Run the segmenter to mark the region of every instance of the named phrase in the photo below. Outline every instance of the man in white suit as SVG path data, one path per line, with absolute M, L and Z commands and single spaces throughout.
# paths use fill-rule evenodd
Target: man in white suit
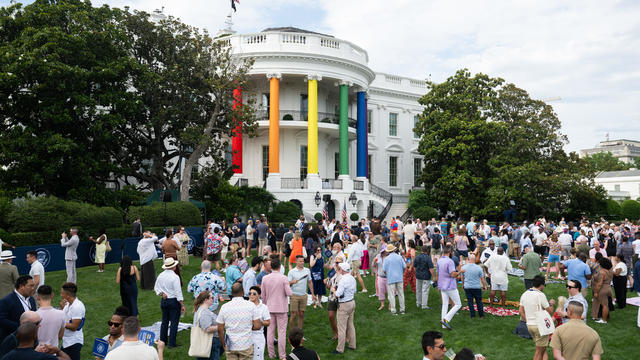
M 61 246 L 66 248 L 65 253 L 65 258 L 67 277 L 67 282 L 76 283 L 76 266 L 77 254 L 76 250 L 78 246 L 79 242 L 79 238 L 77 235 L 77 228 L 71 228 L 70 231 L 71 239 L 68 238 L 65 232 L 62 233 Z

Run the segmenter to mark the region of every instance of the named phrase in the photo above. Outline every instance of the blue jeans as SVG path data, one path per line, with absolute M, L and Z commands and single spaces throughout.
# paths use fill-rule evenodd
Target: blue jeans
M 160 331 L 160 339 L 164 342 L 170 347 L 176 347 L 176 341 L 179 318 L 180 318 L 180 304 L 174 297 L 169 299 L 162 299 L 161 304 L 162 317 L 162 321 Z M 170 321 L 171 325 L 169 336 L 169 340 L 167 343 L 167 335 Z
M 484 313 L 482 299 L 482 289 L 464 289 L 466 295 L 469 308 L 471 317 L 475 317 L 476 312 L 474 306 L 474 298 L 478 309 L 479 315 L 481 318 L 484 317 Z
M 220 340 L 219 337 L 215 336 L 212 339 L 212 345 L 209 359 L 205 358 L 196 358 L 196 360 L 215 360 L 219 360 L 223 352 L 222 351 L 222 345 Z

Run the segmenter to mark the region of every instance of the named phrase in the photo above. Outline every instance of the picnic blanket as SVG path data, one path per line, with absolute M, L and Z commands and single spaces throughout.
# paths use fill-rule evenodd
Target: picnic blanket
M 483 307 L 484 312 L 496 316 L 502 317 L 519 315 L 519 311 L 514 309 L 509 309 L 497 307 Z M 461 310 L 468 311 L 470 307 L 466 306 L 461 308 Z M 474 303 L 474 308 L 477 312 L 477 307 Z
M 640 306 L 640 297 L 634 297 L 632 298 L 627 298 L 626 303 L 627 304 L 629 305 Z
M 145 330 L 153 332 L 155 336 L 155 339 L 160 339 L 160 332 L 161 322 L 157 322 L 149 326 L 140 328 L 143 330 Z M 192 324 L 188 323 L 179 322 L 178 327 L 178 332 L 188 329 L 192 327 Z
M 508 275 L 516 276 L 520 278 L 524 278 L 524 270 L 515 267 L 508 271 Z M 562 284 L 566 281 L 563 280 L 553 279 L 547 279 L 546 282 L 548 284 Z M 551 269 L 551 272 L 555 272 L 555 267 Z M 541 271 L 546 271 L 546 269 L 541 269 Z

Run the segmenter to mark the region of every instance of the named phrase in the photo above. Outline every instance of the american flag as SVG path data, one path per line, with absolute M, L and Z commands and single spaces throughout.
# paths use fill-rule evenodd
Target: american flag
M 239 3 L 239 0 L 231 0 L 231 6 L 235 13 L 237 11 L 235 3 Z
M 328 219 L 328 202 L 325 202 L 324 209 L 323 207 L 322 214 L 323 218 Z
M 345 197 L 343 204 L 342 215 L 342 219 L 345 220 L 347 219 L 346 201 L 346 199 Z

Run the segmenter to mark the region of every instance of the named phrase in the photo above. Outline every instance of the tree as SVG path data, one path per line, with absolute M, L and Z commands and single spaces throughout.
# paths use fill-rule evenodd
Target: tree
M 107 7 L 93 8 L 90 3 L 77 0 L 52 1 L 38 0 L 23 9 L 20 4 L 0 8 L 0 119 L 0 181 L 4 188 L 14 193 L 54 194 L 65 198 L 70 189 L 89 189 L 96 186 L 104 188 L 104 184 L 112 179 L 112 174 L 120 173 L 108 155 L 108 149 L 118 147 L 118 138 L 114 134 L 118 126 L 126 126 L 128 113 L 137 110 L 129 104 L 135 103 L 134 95 L 127 91 L 129 84 L 128 80 L 133 64 L 128 54 L 126 34 L 117 28 L 121 12 Z
M 621 207 L 622 213 L 625 218 L 631 219 L 635 220 L 640 218 L 640 204 L 638 201 L 632 200 L 626 200 L 622 202 Z
M 123 27 L 132 40 L 131 53 L 138 70 L 131 79 L 133 91 L 142 104 L 142 111 L 126 126 L 120 127 L 122 150 L 111 154 L 121 164 L 131 164 L 128 174 L 140 182 L 147 183 L 154 189 L 173 187 L 180 176 L 182 158 L 187 158 L 180 186 L 181 200 L 188 201 L 192 170 L 202 156 L 212 159 L 208 162 L 219 169 L 226 164 L 224 157 L 228 145 L 227 140 L 239 123 L 243 123 L 243 130 L 251 132 L 254 127 L 251 101 L 241 111 L 232 109 L 233 89 L 248 87 L 247 74 L 253 61 L 233 59 L 229 48 L 223 41 L 215 41 L 206 33 L 170 17 L 156 24 L 150 21 L 147 12 L 124 12 Z M 136 169 L 145 168 L 143 172 Z
M 531 99 L 527 92 L 501 79 L 479 74 L 473 76 L 464 68 L 441 84 L 429 83 L 430 92 L 419 100 L 425 109 L 416 126 L 417 133 L 421 135 L 419 150 L 425 157 L 423 176 L 424 184 L 432 184 L 426 190 L 427 204 L 436 207 L 442 214 L 451 211 L 463 217 L 481 215 L 495 218 L 514 201 L 522 216 L 531 217 L 543 214 L 550 215 L 564 213 L 577 203 L 597 205 L 598 201 L 580 201 L 575 191 L 586 191 L 592 196 L 603 196 L 593 183 L 593 171 L 574 153 L 566 154 L 562 148 L 567 138 L 559 133 L 560 122 L 550 106 L 541 101 Z M 590 207 L 581 211 L 593 212 L 598 210 Z
M 601 152 L 588 155 L 585 158 L 587 162 L 594 172 L 609 171 L 616 171 L 627 170 L 632 166 L 623 162 L 614 157 L 611 152 Z

